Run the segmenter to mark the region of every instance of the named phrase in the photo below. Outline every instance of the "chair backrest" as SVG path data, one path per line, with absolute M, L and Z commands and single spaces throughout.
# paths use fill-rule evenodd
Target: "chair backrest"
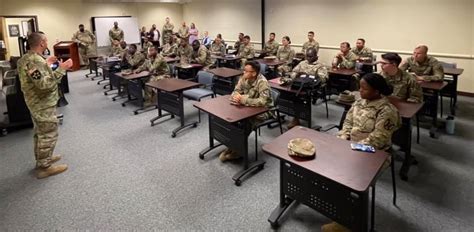
M 263 63 L 259 63 L 260 65 L 260 73 L 263 75 L 267 74 L 266 73 L 267 65 Z
M 278 104 L 280 93 L 279 91 L 272 88 L 270 89 L 271 93 L 271 96 L 274 106 L 277 106 Z
M 199 83 L 208 87 L 212 86 L 213 82 L 213 78 L 214 78 L 213 74 L 205 71 L 200 71 L 197 73 L 198 79 L 198 83 Z
M 451 63 L 440 61 L 439 61 L 443 68 L 457 68 L 457 63 Z

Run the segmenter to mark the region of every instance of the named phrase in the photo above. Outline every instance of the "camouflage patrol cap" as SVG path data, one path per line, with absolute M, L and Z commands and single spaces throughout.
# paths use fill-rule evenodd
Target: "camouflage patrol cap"
M 288 85 L 292 83 L 293 79 L 289 77 L 281 77 L 279 81 L 279 84 L 282 85 Z
M 351 92 L 347 90 L 344 91 L 339 94 L 338 100 L 344 102 L 348 102 L 350 103 L 355 101 L 355 95 Z
M 294 156 L 306 158 L 312 157 L 316 154 L 316 149 L 314 145 L 310 140 L 303 138 L 296 138 L 291 140 L 290 140 L 288 144 L 288 153 L 290 156 Z

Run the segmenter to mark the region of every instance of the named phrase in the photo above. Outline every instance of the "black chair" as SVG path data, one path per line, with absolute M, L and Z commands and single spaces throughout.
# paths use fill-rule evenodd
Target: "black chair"
M 205 88 L 196 88 L 188 90 L 183 91 L 183 96 L 189 99 L 197 101 L 200 101 L 202 98 L 209 97 L 215 98 L 215 94 L 212 88 L 213 88 L 213 76 L 211 73 L 204 71 L 199 71 L 197 75 L 198 82 Z M 198 111 L 199 123 L 201 122 L 201 113 L 199 109 Z
M 280 94 L 280 92 L 276 90 L 272 89 L 271 90 L 271 95 L 273 102 L 274 106 L 269 109 L 270 112 L 272 112 L 276 113 L 276 118 L 270 118 L 256 125 L 254 129 L 255 133 L 255 155 L 257 160 L 258 154 L 258 137 L 260 134 L 260 128 L 264 126 L 270 127 L 271 124 L 278 123 L 280 130 L 281 135 L 283 132 L 281 119 L 280 114 L 278 107 L 278 102 Z
M 328 105 L 327 90 L 327 86 L 324 84 L 319 85 L 313 92 L 312 90 L 312 103 L 313 105 L 316 104 L 317 100 L 320 99 L 325 103 L 326 112 L 326 116 L 328 119 L 329 115 Z

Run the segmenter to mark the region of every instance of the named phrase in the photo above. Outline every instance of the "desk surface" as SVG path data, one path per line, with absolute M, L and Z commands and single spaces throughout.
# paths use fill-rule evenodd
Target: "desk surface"
M 430 81 L 432 82 L 424 81 L 420 81 L 418 82 L 423 89 L 426 89 L 438 91 L 442 90 L 448 83 L 444 81 L 443 82 L 439 81 Z
M 227 55 L 223 56 L 215 55 L 211 55 L 211 58 L 215 59 L 224 60 L 230 61 L 235 60 L 239 60 L 240 58 L 240 56 L 235 56 L 233 55 L 229 56 Z
M 269 66 L 278 66 L 286 63 L 286 61 L 282 61 L 277 59 L 273 60 L 258 59 L 257 61 L 256 59 L 257 62 L 265 64 Z
M 220 118 L 228 122 L 232 123 L 240 121 L 263 113 L 269 110 L 265 107 L 252 107 L 240 105 L 236 105 L 230 104 L 230 94 L 222 96 L 199 102 L 194 103 L 194 106 L 201 110 Z
M 299 90 L 291 89 L 291 85 L 286 85 L 282 86 L 279 81 L 281 77 L 277 77 L 279 78 L 276 78 L 268 80 L 268 82 L 271 88 L 287 92 L 294 93 L 296 94 L 298 91 Z M 300 95 L 305 95 L 305 92 L 301 90 Z
M 204 67 L 204 66 L 200 64 L 196 64 L 195 63 L 191 64 L 184 65 L 180 64 L 176 64 L 175 66 L 176 68 L 185 69 L 200 69 Z
M 164 57 L 165 61 L 168 63 L 173 63 L 181 60 L 179 59 L 181 58 L 176 57 L 172 58 L 174 57 Z
M 147 77 L 151 75 L 150 72 L 146 71 L 143 71 L 137 74 L 133 73 L 128 75 L 125 75 L 120 72 L 115 73 L 115 75 L 127 80 L 133 80 L 142 78 Z
M 168 92 L 173 92 L 180 91 L 196 87 L 200 85 L 199 83 L 194 82 L 186 80 L 173 78 L 166 78 L 159 81 L 152 81 L 146 84 L 147 86 L 161 90 Z
M 262 149 L 267 153 L 277 158 L 300 166 L 304 168 L 341 184 L 355 191 L 360 192 L 365 192 L 374 180 L 386 159 L 389 157 L 384 151 L 377 150 L 376 153 L 369 153 L 351 150 L 351 141 L 340 139 L 333 135 L 319 132 L 308 128 L 297 126 L 279 136 L 271 142 L 264 145 Z M 316 157 L 312 160 L 300 160 L 289 156 L 287 145 L 290 140 L 295 138 L 306 138 L 312 141 L 316 148 Z
M 233 69 L 225 67 L 219 67 L 221 68 L 217 68 L 208 70 L 208 72 L 212 73 L 217 76 L 220 77 L 225 78 L 229 78 L 241 75 L 243 74 L 243 71 L 235 69 Z
M 457 76 L 462 74 L 464 70 L 465 69 L 455 68 L 444 68 L 444 73 L 448 75 L 455 75 Z
M 358 72 L 354 69 L 341 69 L 329 68 L 328 71 L 329 74 L 335 74 L 340 75 L 351 76 L 356 73 Z

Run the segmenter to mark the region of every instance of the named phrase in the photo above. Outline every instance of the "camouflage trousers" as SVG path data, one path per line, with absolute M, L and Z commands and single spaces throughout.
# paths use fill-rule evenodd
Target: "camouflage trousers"
M 93 47 L 91 46 L 79 46 L 79 51 L 80 61 L 80 65 L 89 65 L 89 57 L 94 55 Z
M 144 97 L 145 105 L 150 105 L 156 103 L 156 93 L 155 89 L 147 86 L 144 89 Z M 150 82 L 159 81 L 166 78 L 170 78 L 170 76 L 168 75 L 157 75 L 159 76 L 154 76 L 150 77 L 147 83 Z
M 168 43 L 170 37 L 171 39 L 172 35 L 172 31 L 170 30 L 165 30 L 164 32 L 163 30 L 162 44 L 164 45 Z
M 31 113 L 34 126 L 34 153 L 36 161 L 36 166 L 39 167 L 46 168 L 50 166 L 50 161 L 53 154 L 54 149 L 56 145 L 58 137 L 58 120 L 56 116 L 56 106 L 54 106 L 49 108 Z

